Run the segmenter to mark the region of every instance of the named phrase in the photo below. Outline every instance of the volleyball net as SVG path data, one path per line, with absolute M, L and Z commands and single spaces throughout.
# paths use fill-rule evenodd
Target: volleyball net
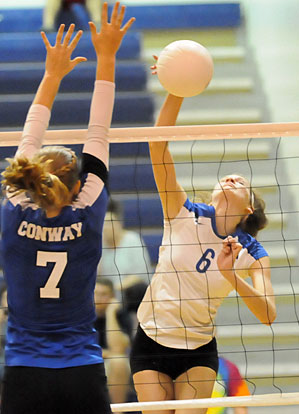
M 264 406 L 299 405 L 299 328 L 298 305 L 299 283 L 298 275 L 299 229 L 299 123 L 264 124 L 247 124 L 137 128 L 111 128 L 109 135 L 111 146 L 110 173 L 110 188 L 111 198 L 122 206 L 122 218 L 106 218 L 112 225 L 112 233 L 116 231 L 115 222 L 121 219 L 125 231 L 137 233 L 140 243 L 130 242 L 126 245 L 103 248 L 103 261 L 106 253 L 113 250 L 112 258 L 113 266 L 99 276 L 111 278 L 117 288 L 120 302 L 125 298 L 129 280 L 139 280 L 149 284 L 156 264 L 162 237 L 163 220 L 161 206 L 154 181 L 147 143 L 151 141 L 169 141 L 170 149 L 174 159 L 178 180 L 192 201 L 200 200 L 204 192 L 211 192 L 219 179 L 228 174 L 236 173 L 244 176 L 249 180 L 251 188 L 255 189 L 266 202 L 266 212 L 269 223 L 266 229 L 259 233 L 258 239 L 268 252 L 271 259 L 271 271 L 277 309 L 277 318 L 271 326 L 262 325 L 250 312 L 235 291 L 224 299 L 215 321 L 219 354 L 237 365 L 252 395 L 241 397 L 221 397 L 227 393 L 217 393 L 218 399 L 152 402 L 142 403 L 132 402 L 112 405 L 113 411 L 118 412 L 153 411 L 179 408 Z M 48 130 L 43 144 L 72 146 L 77 151 L 85 141 L 87 130 Z M 1 168 L 5 168 L 4 158 L 13 154 L 14 148 L 20 141 L 21 131 L 0 132 L 1 154 Z M 120 252 L 133 251 L 143 264 L 137 269 L 130 269 L 117 260 Z M 219 382 L 226 382 L 224 377 Z M 121 384 L 110 384 L 115 387 Z

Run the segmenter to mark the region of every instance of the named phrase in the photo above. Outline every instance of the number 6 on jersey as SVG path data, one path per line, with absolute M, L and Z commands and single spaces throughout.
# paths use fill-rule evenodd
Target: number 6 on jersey
M 38 251 L 37 254 L 36 265 L 39 266 L 46 267 L 48 263 L 55 263 L 52 271 L 44 287 L 40 288 L 40 298 L 60 298 L 60 290 L 57 286 L 62 276 L 64 271 L 67 264 L 67 252 L 54 252 Z

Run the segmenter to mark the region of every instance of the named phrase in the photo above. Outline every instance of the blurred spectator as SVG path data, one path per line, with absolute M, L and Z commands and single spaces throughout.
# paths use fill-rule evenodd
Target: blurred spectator
M 108 383 L 109 392 L 112 403 L 122 403 L 127 401 L 127 397 L 130 386 L 130 369 L 128 359 L 128 349 L 130 345 L 130 338 L 132 334 L 131 319 L 128 313 L 116 299 L 114 293 L 113 283 L 109 280 L 104 278 L 99 278 L 96 284 L 95 293 L 95 302 L 97 318 L 95 323 L 95 327 L 99 334 L 99 343 L 103 350 L 103 355 Z
M 101 260 L 98 269 L 98 275 L 109 279 L 122 291 L 124 282 L 128 276 L 133 274 L 148 285 L 152 274 L 152 268 L 148 251 L 142 242 L 141 235 L 134 231 L 124 230 L 123 223 L 123 218 L 121 204 L 111 200 L 109 203 L 104 224 L 103 237 L 103 251 Z M 119 299 L 122 296 L 117 295 Z
M 226 397 L 249 396 L 250 392 L 247 385 L 245 381 L 242 377 L 236 365 L 230 361 L 224 358 L 219 357 L 219 368 L 216 381 L 214 387 L 212 398 Z M 227 414 L 227 408 L 223 407 L 212 407 L 208 409 L 207 414 Z M 248 414 L 248 408 L 246 407 L 233 407 L 233 414 Z
M 56 31 L 58 25 L 57 22 L 59 18 L 60 13 L 65 11 L 70 12 L 73 4 L 79 4 L 85 7 L 90 19 L 95 23 L 98 29 L 100 25 L 101 19 L 101 0 L 46 0 L 43 15 L 43 24 L 42 29 L 47 32 L 52 31 Z M 59 23 L 67 23 L 62 21 Z
M 129 275 L 125 280 L 121 287 L 119 284 L 118 288 L 122 288 L 122 295 L 123 303 L 124 307 L 131 317 L 133 334 L 135 334 L 138 326 L 137 313 L 138 307 L 144 295 L 147 288 L 147 284 L 139 277 L 135 275 Z

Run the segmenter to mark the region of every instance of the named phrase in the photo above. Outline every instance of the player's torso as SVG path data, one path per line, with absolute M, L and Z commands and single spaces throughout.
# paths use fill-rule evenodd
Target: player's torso
M 96 269 L 101 253 L 101 231 L 102 219 L 86 209 L 73 209 L 67 206 L 59 216 L 48 219 L 40 209 L 15 207 L 8 202 L 3 209 L 3 249 L 5 274 L 8 286 L 8 298 L 11 317 L 20 323 L 30 326 L 49 324 L 55 326 L 63 326 L 69 323 L 81 323 L 87 315 L 93 314 L 93 290 L 95 281 Z

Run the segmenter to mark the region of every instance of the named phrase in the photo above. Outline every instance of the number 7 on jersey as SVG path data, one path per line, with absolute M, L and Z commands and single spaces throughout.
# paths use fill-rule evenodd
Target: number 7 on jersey
M 57 286 L 62 276 L 64 271 L 67 264 L 67 252 L 55 252 L 37 251 L 37 255 L 36 264 L 38 266 L 46 267 L 48 263 L 55 263 L 52 272 L 51 272 L 47 281 L 44 287 L 40 288 L 40 298 L 56 298 L 56 299 L 60 297 L 60 290 Z

